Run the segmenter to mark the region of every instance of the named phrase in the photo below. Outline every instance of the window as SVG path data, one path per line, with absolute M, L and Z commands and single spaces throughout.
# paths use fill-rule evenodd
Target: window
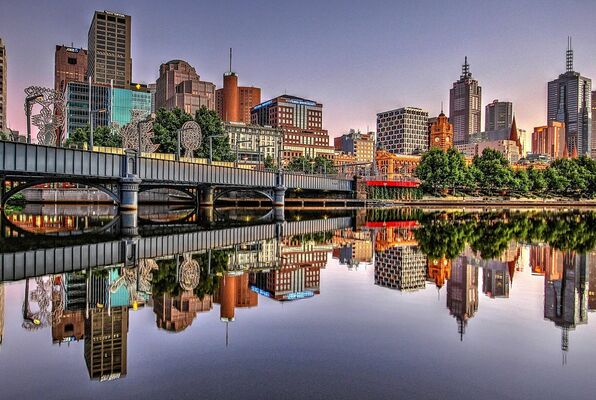
M 69 57 L 67 61 L 68 63 L 68 64 L 72 65 L 76 65 L 77 63 L 77 59 L 75 58 Z

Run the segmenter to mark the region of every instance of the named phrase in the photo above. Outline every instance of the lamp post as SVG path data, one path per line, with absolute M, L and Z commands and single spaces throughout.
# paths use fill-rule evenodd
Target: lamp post
M 32 96 L 26 97 L 25 101 L 26 103 L 26 107 L 27 129 L 27 143 L 30 144 L 31 142 L 31 120 L 30 122 L 31 116 L 31 102 L 38 100 L 43 98 L 43 95 L 39 94 L 38 95 L 34 95 Z
M 212 148 L 212 144 L 213 138 L 217 138 L 226 137 L 226 135 L 222 134 L 218 134 L 220 135 L 213 135 L 209 136 L 209 165 L 211 165 L 213 160 Z
M 315 160 L 311 160 L 310 162 L 311 166 L 311 174 L 314 174 L 314 170 Z
M 235 153 L 236 157 L 235 162 L 235 166 L 237 169 L 238 165 L 239 149 L 239 144 L 246 143 L 252 143 L 252 140 L 244 140 L 240 141 L 236 141 L 235 146 Z
M 89 151 L 93 151 L 94 144 L 94 140 L 93 115 L 96 114 L 104 113 L 108 110 L 105 108 L 99 108 L 101 109 L 96 109 L 91 111 L 90 114 L 90 126 L 89 147 Z

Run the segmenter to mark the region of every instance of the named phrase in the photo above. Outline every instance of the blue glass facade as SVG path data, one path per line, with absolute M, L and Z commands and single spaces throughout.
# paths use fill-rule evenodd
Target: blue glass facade
M 111 88 L 106 86 L 92 85 L 91 90 L 91 107 L 93 110 L 106 109 L 107 113 L 94 113 L 93 118 L 94 127 L 103 126 L 109 126 L 111 122 L 116 122 L 121 127 L 129 123 L 131 118 L 130 111 L 136 109 L 151 113 L 151 93 L 144 91 L 116 88 Z M 66 114 L 65 125 L 66 137 L 72 134 L 78 128 L 83 128 L 89 124 L 89 88 L 87 83 L 79 82 L 70 82 L 67 86 L 65 94 L 66 100 Z

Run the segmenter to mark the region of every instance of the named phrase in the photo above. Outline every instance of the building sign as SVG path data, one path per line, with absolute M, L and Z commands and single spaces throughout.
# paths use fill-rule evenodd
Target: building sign
M 290 99 L 289 98 L 288 103 L 290 103 L 308 106 L 316 106 L 316 102 L 315 102 L 308 100 Z
M 75 53 L 79 53 L 81 49 L 72 47 L 67 47 L 66 50 L 68 52 Z

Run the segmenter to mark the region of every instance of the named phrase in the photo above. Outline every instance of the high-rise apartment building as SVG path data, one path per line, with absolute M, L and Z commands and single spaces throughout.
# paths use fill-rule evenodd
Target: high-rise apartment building
M 438 148 L 444 151 L 446 151 L 453 146 L 453 125 L 449 121 L 445 114 L 441 112 L 434 123 L 430 127 L 429 144 L 429 148 Z
M 131 37 L 131 16 L 108 11 L 95 11 L 94 16 L 88 34 L 88 62 L 87 75 L 92 78 L 94 83 L 107 84 L 113 83 L 116 87 L 128 87 L 132 81 Z
M 512 123 L 513 115 L 513 104 L 510 102 L 496 100 L 485 106 L 485 131 L 492 131 L 500 129 L 509 129 Z
M 84 82 L 87 76 L 88 60 L 88 53 L 86 49 L 71 47 L 63 45 L 56 45 L 55 56 L 55 82 L 54 89 L 63 93 L 65 92 L 68 82 Z
M 395 246 L 384 250 L 376 252 L 374 272 L 374 283 L 379 286 L 386 287 L 403 291 L 413 291 L 425 288 L 428 261 L 426 256 L 419 250 L 417 246 Z
M 0 40 L 0 131 L 3 131 L 7 129 L 7 57 L 6 48 L 1 37 Z
M 319 156 L 333 158 L 334 154 L 333 147 L 329 146 L 329 135 L 322 125 L 322 104 L 311 100 L 289 95 L 283 95 L 261 103 L 253 108 L 251 112 L 251 122 L 256 125 L 271 126 L 275 128 L 281 128 L 284 134 L 284 158 L 288 160 L 300 156 L 314 157 Z
M 547 120 L 556 120 L 565 124 L 567 150 L 569 154 L 590 155 L 591 150 L 592 132 L 591 79 L 582 76 L 573 70 L 573 52 L 570 39 L 566 56 L 566 72 L 562 74 L 556 79 L 548 83 Z
M 565 140 L 565 128 L 564 123 L 552 120 L 548 122 L 548 126 L 535 127 L 532 136 L 531 152 L 535 154 L 547 154 L 551 159 L 555 159 L 563 157 L 566 143 Z
M 156 109 L 164 108 L 170 110 L 175 108 L 179 108 L 194 116 L 201 107 L 205 107 L 210 110 L 215 110 L 215 86 L 212 82 L 202 81 L 194 68 L 188 62 L 181 60 L 172 60 L 160 66 L 159 77 L 156 82 L 155 105 Z
M 470 134 L 481 131 L 481 89 L 477 80 L 473 79 L 466 56 L 462 69 L 462 73 L 459 80 L 453 83 L 453 87 L 450 91 L 450 112 L 449 119 L 454 127 L 454 144 L 461 144 L 467 142 Z
M 388 151 L 395 154 L 406 154 L 406 155 L 423 153 L 428 150 L 428 113 L 419 108 L 411 107 L 405 107 L 399 109 L 377 113 L 377 147 Z
M 334 138 L 334 147 L 336 151 L 340 151 L 354 156 L 356 162 L 361 163 L 371 162 L 374 160 L 375 150 L 374 133 L 363 134 L 352 129 L 349 132 L 339 137 Z

